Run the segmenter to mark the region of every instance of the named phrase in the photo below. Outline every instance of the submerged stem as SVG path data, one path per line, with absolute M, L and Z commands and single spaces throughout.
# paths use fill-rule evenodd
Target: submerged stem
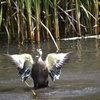
M 38 97 L 34 90 L 32 88 L 31 90 L 36 100 L 37 98 L 38 100 Z M 29 87 L 31 86 L 25 81 L 25 84 Z

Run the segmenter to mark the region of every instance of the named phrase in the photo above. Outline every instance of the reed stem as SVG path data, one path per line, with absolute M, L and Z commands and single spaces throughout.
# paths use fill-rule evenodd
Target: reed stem
M 49 0 L 44 0 L 44 5 L 45 17 L 46 17 L 45 20 L 45 24 L 48 29 L 50 29 L 50 24 L 49 11 Z M 49 34 L 47 30 L 46 29 L 46 34 L 47 40 L 49 38 Z
M 36 100 L 37 98 L 38 100 L 38 97 L 34 90 L 32 88 L 31 90 Z M 31 86 L 25 81 L 25 84 L 29 87 Z
M 36 42 L 40 42 L 40 23 L 39 25 L 40 17 L 40 0 L 32 0 L 34 5 L 35 11 L 35 16 L 36 28 Z
M 54 8 L 54 24 L 55 34 L 55 38 L 58 39 L 59 37 L 59 26 L 58 19 L 57 10 L 56 3 L 57 5 L 57 0 L 53 0 Z
M 75 0 L 76 10 L 76 19 L 77 21 L 76 26 L 78 31 L 77 34 L 79 36 L 81 36 L 81 32 L 80 21 L 80 14 L 79 5 L 78 4 L 79 0 Z
M 95 19 L 96 17 L 95 24 L 95 28 L 94 26 L 95 30 L 94 29 L 96 35 L 97 33 L 98 35 L 98 24 L 99 26 L 98 21 L 98 11 L 99 13 L 98 6 L 98 0 L 96 0 L 95 3 L 94 7 L 95 5 Z
M 2 19 L 2 4 L 0 7 L 0 25 L 1 27 Z
M 32 24 L 31 15 L 31 0 L 25 0 L 25 2 L 27 13 L 27 22 L 28 26 L 27 24 L 28 32 L 27 30 L 28 37 L 32 43 L 33 37 L 32 30 L 32 26 L 31 22 Z

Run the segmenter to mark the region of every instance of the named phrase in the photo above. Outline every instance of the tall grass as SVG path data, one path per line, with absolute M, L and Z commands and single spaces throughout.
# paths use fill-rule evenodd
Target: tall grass
M 79 36 L 95 34 L 99 34 L 99 29 L 100 25 L 99 16 L 100 9 L 99 4 L 100 2 L 97 0 L 86 0 L 84 3 L 84 0 L 4 0 L 6 1 L 1 1 L 0 12 L 0 27 L 1 25 L 0 31 L 3 32 L 8 32 L 6 33 L 12 36 L 10 37 L 17 37 L 17 40 L 21 42 L 28 40 L 31 42 L 33 42 L 33 40 L 39 42 L 43 39 L 43 37 L 44 35 L 47 39 L 51 37 L 52 36 L 48 34 L 51 33 L 56 39 L 58 38 L 65 37 L 63 36 L 68 37 L 68 35 L 73 36 Z M 46 28 L 45 35 L 43 31 L 44 26 L 42 25 L 45 25 L 45 30 Z M 9 33 L 13 33 L 12 35 Z
M 76 12 L 75 10 L 76 19 L 77 23 L 76 21 L 76 27 L 78 32 L 76 33 L 80 36 L 81 36 L 81 32 L 80 19 L 80 13 L 79 4 L 79 0 L 75 0 Z
M 17 0 L 17 5 L 15 4 L 17 7 L 16 6 L 17 14 L 17 25 L 18 31 L 17 29 L 18 34 L 19 42 L 22 41 L 24 41 L 25 37 L 24 32 L 24 27 L 25 29 L 24 22 L 23 14 L 24 12 L 23 8 L 24 4 L 23 6 L 24 2 L 25 1 L 21 0 L 22 1 Z M 21 40 L 20 41 L 20 39 L 21 39 Z
M 57 5 L 56 7 L 57 3 L 57 0 L 53 0 L 54 12 L 54 25 L 55 33 L 55 37 L 56 39 L 59 38 L 59 25 L 58 18 Z
M 43 0 L 44 8 L 45 14 L 44 18 L 45 16 L 45 24 L 48 29 L 50 29 L 50 21 L 49 12 L 50 14 L 49 9 L 49 0 Z M 46 29 L 46 34 L 47 40 L 49 38 L 49 34 L 47 30 Z
M 31 12 L 32 14 L 31 7 L 31 2 L 32 4 L 31 0 L 25 0 L 25 4 L 27 12 L 26 17 L 28 26 L 27 24 L 27 27 L 28 31 L 27 29 L 28 34 L 28 38 L 29 36 L 31 43 L 33 38 L 32 29 L 32 23 Z M 37 0 L 37 1 L 38 1 L 39 0 Z
M 40 0 L 32 0 L 34 5 L 35 14 L 35 18 L 36 28 L 36 32 L 35 30 L 36 34 L 36 41 L 39 42 L 40 42 Z
M 95 22 L 95 27 L 94 25 L 95 29 L 96 30 L 94 30 L 96 35 L 97 33 L 98 35 L 98 28 L 99 30 L 98 25 L 99 25 L 98 22 L 98 14 L 99 10 L 98 5 L 98 0 L 95 0 L 94 5 L 95 10 L 94 8 L 95 15 L 94 13 L 94 15 L 96 19 Z
M 0 6 L 0 25 L 1 27 L 2 19 L 2 6 Z

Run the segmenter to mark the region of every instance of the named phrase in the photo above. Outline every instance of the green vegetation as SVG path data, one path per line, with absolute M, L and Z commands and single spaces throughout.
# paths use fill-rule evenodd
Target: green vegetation
M 85 3 L 84 0 L 1 0 L 0 13 L 0 34 L 3 33 L 7 33 L 8 38 L 8 42 L 9 42 L 11 37 L 17 37 L 18 42 L 22 42 L 21 43 L 27 40 L 31 42 L 34 41 L 39 42 L 43 39 L 47 39 L 52 38 L 53 40 L 53 37 L 57 39 L 61 37 L 62 36 L 64 37 L 81 36 L 89 34 L 89 35 L 94 34 L 99 34 L 100 20 L 99 22 L 100 10 L 100 2 L 97 0 L 85 0 Z

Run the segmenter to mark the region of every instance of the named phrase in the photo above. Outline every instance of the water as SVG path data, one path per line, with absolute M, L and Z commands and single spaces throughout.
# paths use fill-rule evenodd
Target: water
M 58 44 L 60 48 L 60 51 L 58 52 L 68 52 L 72 51 L 74 53 L 73 54 L 70 60 L 66 64 L 62 66 L 62 71 L 60 79 L 55 82 L 57 83 L 53 83 L 50 79 L 50 86 L 47 88 L 45 88 L 34 90 L 37 94 L 39 98 L 39 100 L 99 100 L 100 98 L 100 40 L 94 39 L 82 39 L 84 40 L 66 41 L 57 41 Z M 54 42 L 46 42 L 48 43 L 43 42 L 37 45 L 32 45 L 28 44 L 21 46 L 22 47 L 13 44 L 8 47 L 6 44 L 0 45 L 0 100 L 31 100 L 35 99 L 31 91 L 32 88 L 33 90 L 33 82 L 31 78 L 30 78 L 26 81 L 30 84 L 31 88 L 27 87 L 24 83 L 21 83 L 21 79 L 17 76 L 17 68 L 9 62 L 9 60 L 5 57 L 1 55 L 7 53 L 13 54 L 18 53 L 28 53 L 32 55 L 34 58 L 35 54 L 35 48 L 42 48 L 43 52 L 43 59 L 45 59 L 46 55 L 49 53 L 56 52 L 56 49 L 53 43 Z

